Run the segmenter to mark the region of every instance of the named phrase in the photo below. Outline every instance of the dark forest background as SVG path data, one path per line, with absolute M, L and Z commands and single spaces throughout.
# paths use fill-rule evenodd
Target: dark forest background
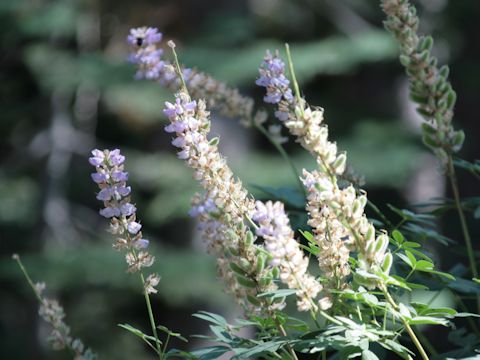
M 190 315 L 199 309 L 219 312 L 231 319 L 240 314 L 215 280 L 214 260 L 206 256 L 192 220 L 187 215 L 191 197 L 198 188 L 170 145 L 170 135 L 164 133 L 163 101 L 172 99 L 173 95 L 153 82 L 133 80 L 134 68 L 125 62 L 129 50 L 125 40 L 130 28 L 146 25 L 160 28 L 166 40 L 175 39 L 181 62 L 207 72 L 253 96 L 260 107 L 263 91 L 253 84 L 265 49 L 282 48 L 285 41 L 290 43 L 302 90 L 311 104 L 324 107 L 331 134 L 348 153 L 350 163 L 365 177 L 369 198 L 395 221 L 399 218 L 386 206 L 387 202 L 400 208 L 450 194 L 432 156 L 420 142 L 418 118 L 407 98 L 408 84 L 397 58 L 397 46 L 382 26 L 383 15 L 377 1 L 340 0 L 161 1 L 33 0 L 1 0 L 0 11 L 0 359 L 66 359 L 70 355 L 52 352 L 44 340 L 49 330 L 38 317 L 36 300 L 10 256 L 19 252 L 34 279 L 46 281 L 48 293 L 63 303 L 72 332 L 106 359 L 148 359 L 152 356 L 139 340 L 116 325 L 126 322 L 148 331 L 149 324 L 138 278 L 128 275 L 123 257 L 111 249 L 112 237 L 106 232 L 107 222 L 98 215 L 99 202 L 95 198 L 96 189 L 90 178 L 89 152 L 93 147 L 123 149 L 139 214 L 156 258 L 155 268 L 163 277 L 153 303 L 159 322 L 186 335 L 208 332 L 204 324 Z M 478 92 L 480 86 L 479 1 L 426 0 L 415 2 L 421 15 L 421 31 L 434 34 L 434 51 L 442 63 L 450 63 L 452 84 L 458 95 L 455 127 L 464 129 L 467 135 L 462 157 L 471 161 L 479 155 Z M 276 187 L 296 185 L 289 168 L 257 130 L 241 128 L 235 120 L 214 116 L 213 132 L 221 136 L 221 146 L 236 173 L 256 196 L 266 197 L 254 184 Z M 446 272 L 465 255 L 455 213 L 446 212 L 438 229 L 460 244 L 447 246 L 426 235 L 424 244 L 434 252 L 439 269 Z M 291 141 L 287 148 L 298 168 L 314 166 L 307 153 Z M 475 179 L 460 170 L 459 179 L 463 197 L 478 194 Z M 477 251 L 480 226 L 469 216 Z M 453 298 L 446 290 L 436 301 L 449 305 Z

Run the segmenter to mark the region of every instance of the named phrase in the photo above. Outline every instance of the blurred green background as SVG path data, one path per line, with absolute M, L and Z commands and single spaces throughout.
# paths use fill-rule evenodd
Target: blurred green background
M 0 359 L 65 359 L 68 355 L 52 352 L 44 340 L 49 330 L 38 317 L 35 299 L 10 255 L 19 252 L 34 279 L 46 281 L 48 294 L 62 302 L 74 335 L 79 336 L 105 359 L 151 359 L 148 350 L 134 337 L 116 326 L 126 322 L 148 331 L 148 321 L 138 279 L 125 273 L 124 257 L 111 249 L 112 237 L 106 232 L 107 222 L 98 215 L 99 202 L 95 198 L 96 187 L 90 180 L 89 151 L 93 148 L 120 148 L 127 156 L 134 201 L 156 258 L 155 269 L 163 277 L 153 303 L 159 322 L 186 335 L 208 331 L 202 323 L 189 315 L 198 310 L 217 311 L 232 319 L 238 313 L 215 279 L 214 260 L 206 256 L 192 220 L 187 217 L 191 195 L 198 190 L 189 170 L 175 157 L 168 134 L 164 134 L 163 101 L 172 99 L 172 94 L 150 81 L 133 81 L 134 68 L 125 62 L 129 49 L 125 41 L 129 28 L 145 25 L 158 27 L 167 39 L 175 39 L 182 63 L 210 73 L 250 95 L 262 106 L 263 91 L 253 85 L 265 48 L 282 48 L 285 41 L 290 43 L 301 87 L 310 103 L 324 107 L 331 134 L 348 153 L 350 163 L 365 177 L 370 197 L 395 220 L 395 215 L 387 210 L 385 202 L 400 207 L 446 193 L 435 163 L 421 144 L 413 108 L 408 109 L 406 79 L 396 57 L 396 45 L 382 27 L 383 16 L 377 1 L 341 0 L 258 0 L 243 1 L 211 0 L 131 1 L 65 0 L 1 0 L 0 9 Z M 465 129 L 467 137 L 462 156 L 470 161 L 479 155 L 478 130 L 478 85 L 480 81 L 480 51 L 478 47 L 480 1 L 425 0 L 416 2 L 421 14 L 423 31 L 432 33 L 436 41 L 434 50 L 441 62 L 451 64 L 451 80 L 459 98 L 456 110 L 456 126 Z M 268 142 L 255 130 L 241 128 L 236 121 L 213 115 L 213 132 L 221 135 L 221 146 L 234 170 L 256 196 L 267 196 L 253 185 L 295 186 L 295 177 Z M 298 168 L 314 166 L 311 158 L 291 140 L 287 147 Z M 440 229 L 456 240 L 457 225 L 454 213 L 446 215 Z M 447 271 L 453 263 L 446 255 L 451 249 L 433 246 L 441 270 Z M 475 182 L 467 174 L 459 172 L 463 196 L 475 195 Z M 475 241 L 480 230 L 474 227 Z

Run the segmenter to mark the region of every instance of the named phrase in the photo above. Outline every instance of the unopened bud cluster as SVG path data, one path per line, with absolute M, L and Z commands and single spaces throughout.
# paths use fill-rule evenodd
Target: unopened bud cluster
M 431 36 L 418 36 L 419 19 L 415 7 L 410 4 L 408 0 L 382 0 L 382 7 L 388 18 L 384 23 L 386 28 L 394 35 L 400 47 L 400 61 L 405 68 L 410 82 L 410 98 L 418 104 L 417 110 L 426 121 L 422 126 L 423 134 L 423 139 L 426 145 L 430 147 L 443 162 L 449 153 L 459 151 L 462 147 L 465 135 L 462 130 L 455 131 L 452 124 L 453 112 L 456 100 L 456 95 L 448 79 L 449 69 L 446 65 L 438 68 L 437 59 L 431 55 L 431 49 L 433 45 L 433 40 Z
M 137 272 L 146 267 L 150 267 L 154 261 L 154 257 L 146 250 L 150 242 L 143 238 L 141 230 L 142 226 L 136 219 L 136 207 L 132 204 L 130 199 L 131 187 L 127 185 L 128 173 L 124 171 L 124 164 L 125 158 L 118 149 L 112 150 L 102 150 L 94 149 L 89 160 L 90 164 L 94 166 L 96 170 L 91 176 L 94 182 L 99 186 L 100 190 L 97 195 L 97 199 L 103 201 L 105 208 L 100 210 L 100 214 L 105 217 L 110 219 L 110 229 L 111 233 L 117 236 L 116 240 L 113 246 L 116 250 L 121 250 L 126 252 L 126 260 L 129 272 Z M 155 274 L 150 274 L 145 282 L 145 291 L 148 293 L 156 293 L 155 285 L 158 285 L 160 278 Z
M 52 326 L 52 331 L 48 339 L 53 349 L 58 350 L 69 349 L 74 355 L 74 360 L 93 360 L 98 358 L 89 348 L 86 348 L 81 340 L 77 338 L 73 338 L 70 333 L 71 332 L 70 327 L 64 322 L 65 314 L 63 307 L 59 304 L 57 300 L 44 297 L 43 293 L 45 289 L 45 283 L 35 283 L 35 292 L 40 300 L 39 315 L 48 323 Z

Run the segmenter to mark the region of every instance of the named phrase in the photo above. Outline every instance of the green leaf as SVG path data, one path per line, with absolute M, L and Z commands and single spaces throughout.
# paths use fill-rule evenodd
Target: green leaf
M 170 336 L 175 337 L 183 341 L 184 342 L 188 342 L 188 340 L 179 333 L 174 332 L 169 329 L 166 327 L 162 325 L 158 325 L 157 328 L 162 331 L 166 333 Z
M 155 346 L 151 344 L 151 342 L 160 344 L 161 345 L 163 344 L 162 341 L 156 339 L 155 337 L 145 334 L 140 330 L 128 324 L 118 324 L 118 326 L 128 331 L 142 339 L 145 342 L 156 352 L 158 352 Z
M 394 230 L 392 233 L 392 237 L 400 244 L 402 244 L 404 242 L 404 238 L 403 234 L 399 231 L 398 230 Z
M 225 318 L 220 315 L 204 311 L 199 311 L 199 312 L 191 315 L 195 317 L 223 327 L 227 327 L 229 325 L 228 324 Z
M 296 294 L 296 290 L 292 289 L 278 289 L 280 290 L 270 291 L 272 292 L 267 292 L 257 295 L 257 297 L 268 297 L 273 299 L 285 297 Z
M 362 351 L 362 360 L 379 360 L 379 358 L 371 351 L 367 349 Z

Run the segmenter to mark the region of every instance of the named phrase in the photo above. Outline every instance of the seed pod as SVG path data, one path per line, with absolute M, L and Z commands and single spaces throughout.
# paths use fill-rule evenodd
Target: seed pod
M 336 159 L 332 165 L 335 170 L 336 173 L 339 174 L 343 173 L 345 169 L 346 159 L 346 155 L 343 153 L 336 158 Z
M 233 241 L 237 240 L 238 237 L 235 231 L 231 229 L 228 229 L 226 232 L 226 234 L 229 240 L 233 240 Z
M 247 299 L 252 305 L 256 306 L 260 306 L 261 304 L 260 300 L 255 297 L 251 295 L 247 295 Z
M 421 51 L 425 50 L 429 50 L 432 48 L 433 44 L 433 38 L 430 36 L 425 36 L 421 38 L 419 43 L 418 48 Z
M 272 272 L 271 272 L 274 279 L 277 279 L 279 277 L 280 273 L 280 271 L 278 267 L 274 267 L 272 270 Z
M 219 143 L 219 137 L 215 137 L 213 138 L 209 141 L 209 143 L 210 145 L 215 146 Z
M 375 248 L 375 253 L 378 254 L 383 254 L 388 246 L 389 242 L 389 238 L 386 234 L 382 234 L 377 237 Z
M 229 266 L 232 271 L 239 275 L 244 276 L 246 273 L 242 268 L 235 263 L 234 262 L 230 262 L 232 263 L 229 263 Z
M 451 88 L 447 94 L 447 107 L 448 109 L 452 109 L 455 104 L 457 97 L 456 92 L 452 89 Z
M 260 254 L 257 259 L 257 263 L 256 270 L 257 274 L 261 274 L 263 271 L 265 267 L 266 257 L 262 254 Z
M 237 249 L 234 247 L 229 247 L 228 249 L 229 253 L 233 256 L 238 256 L 239 254 L 238 249 Z
M 454 136 L 452 140 L 453 146 L 452 148 L 455 152 L 460 150 L 462 146 L 465 139 L 465 133 L 462 131 L 464 130 L 459 130 L 454 133 Z
M 445 79 L 447 79 L 449 74 L 449 67 L 447 65 L 443 65 L 440 69 L 439 71 L 439 75 Z
M 435 134 L 437 131 L 437 129 L 428 123 L 423 123 L 421 124 L 422 130 L 423 132 L 429 134 Z
M 367 231 L 365 235 L 365 239 L 367 243 L 372 242 L 373 242 L 375 235 L 375 229 L 373 225 L 371 224 L 370 224 Z
M 389 251 L 385 256 L 383 262 L 381 266 L 383 271 L 386 274 L 384 275 L 389 275 L 393 261 L 393 257 L 391 253 Z
M 248 260 L 244 258 L 240 258 L 239 261 L 239 266 L 246 271 L 249 271 L 251 269 L 252 265 Z
M 262 288 L 263 287 L 269 286 L 272 282 L 272 277 L 268 276 L 264 277 L 263 277 L 259 280 L 259 284 Z
M 251 246 L 254 242 L 254 236 L 252 232 L 251 231 L 247 231 L 246 233 L 246 237 L 245 242 L 247 246 Z
M 239 284 L 246 287 L 251 288 L 255 288 L 256 286 L 256 282 L 251 279 L 241 275 L 237 275 L 236 277 Z
M 422 138 L 422 139 L 425 144 L 426 145 L 433 148 L 438 148 L 439 146 L 436 139 L 428 134 L 424 134 Z

